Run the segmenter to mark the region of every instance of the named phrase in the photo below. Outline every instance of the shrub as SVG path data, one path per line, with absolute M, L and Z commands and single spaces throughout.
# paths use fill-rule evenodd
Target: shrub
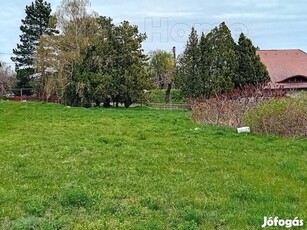
M 303 91 L 299 93 L 298 96 L 299 98 L 303 100 L 307 103 L 307 92 L 305 91 Z
M 243 125 L 243 118 L 245 113 L 251 108 L 256 106 L 259 102 L 269 100 L 273 98 L 277 98 L 285 96 L 286 92 L 283 89 L 277 90 L 264 89 L 260 90 L 250 86 L 248 86 L 243 89 L 237 89 L 229 93 L 221 94 L 211 98 L 207 99 L 189 99 L 188 101 L 189 105 L 192 110 L 192 115 L 193 119 L 199 123 L 203 123 L 209 125 L 221 126 L 228 127 L 232 127 L 236 128 Z
M 278 99 L 266 102 L 260 103 L 257 107 L 253 108 L 245 115 L 244 122 L 246 125 L 250 126 L 253 131 L 257 133 L 270 134 L 299 137 L 302 136 L 307 136 L 307 104 L 305 99 L 300 97 L 295 98 L 288 98 Z
M 203 123 L 209 125 L 229 127 L 239 127 L 242 123 L 242 119 L 243 115 L 247 109 L 248 106 L 251 106 L 245 101 L 233 100 L 229 100 L 226 98 L 212 98 L 205 100 L 189 100 L 189 103 L 192 110 L 192 115 L 193 119 L 199 123 Z

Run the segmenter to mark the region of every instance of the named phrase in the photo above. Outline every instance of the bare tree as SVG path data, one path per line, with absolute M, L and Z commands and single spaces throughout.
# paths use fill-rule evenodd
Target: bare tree
M 57 25 L 60 30 L 63 37 L 62 41 L 62 45 L 73 54 L 72 57 L 76 62 L 80 57 L 81 51 L 89 46 L 96 37 L 98 30 L 98 26 L 97 22 L 98 14 L 89 10 L 90 4 L 88 0 L 63 0 L 57 10 L 56 15 L 57 21 Z
M 169 84 L 172 82 L 175 69 L 175 60 L 172 55 L 172 54 L 166 51 L 161 50 L 157 50 L 150 53 L 150 71 L 156 84 L 159 89 L 164 89 L 169 88 Z
M 10 66 L 9 66 L 5 63 L 0 61 L 0 96 L 3 96 L 12 92 L 12 88 L 16 82 L 16 77 L 14 72 L 12 71 Z
M 65 88 L 69 83 L 73 73 L 75 65 L 82 61 L 81 52 L 87 48 L 97 36 L 98 31 L 97 14 L 88 10 L 89 4 L 89 0 L 63 0 L 58 8 L 54 17 L 57 27 L 60 31 L 60 35 L 43 35 L 40 40 L 40 45 L 37 50 L 35 62 L 36 72 L 39 73 L 35 87 L 37 94 L 46 101 L 53 96 L 62 98 Z

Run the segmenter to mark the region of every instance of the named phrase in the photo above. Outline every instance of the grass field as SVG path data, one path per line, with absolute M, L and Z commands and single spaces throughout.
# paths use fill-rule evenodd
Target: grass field
M 234 130 L 210 127 L 202 127 L 191 120 L 188 112 L 178 111 L 155 110 L 146 108 L 118 109 L 96 109 L 68 108 L 60 105 L 31 103 L 14 103 L 0 100 L 0 229 L 7 229 L 246 229 L 260 229 L 265 216 L 277 216 L 284 219 L 292 219 L 298 217 L 307 221 L 307 140 L 243 134 L 236 134 Z
M 151 90 L 149 94 L 147 95 L 148 99 L 147 97 L 149 103 L 160 103 L 164 104 L 165 102 L 165 93 L 166 89 L 162 90 L 156 89 L 158 90 Z M 186 102 L 183 96 L 179 90 L 173 89 L 171 92 L 171 103 L 174 104 L 185 104 Z

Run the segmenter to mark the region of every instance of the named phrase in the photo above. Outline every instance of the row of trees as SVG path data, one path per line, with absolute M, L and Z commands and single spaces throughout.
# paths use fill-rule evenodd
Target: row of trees
M 88 0 L 63 0 L 56 13 L 51 15 L 50 4 L 41 0 L 36 0 L 32 5 L 26 7 L 27 18 L 23 20 L 21 42 L 13 52 L 17 56 L 12 59 L 16 64 L 17 77 L 19 81 L 20 87 L 26 87 L 31 84 L 36 94 L 45 101 L 54 96 L 63 98 L 66 104 L 77 106 L 88 106 L 94 103 L 109 106 L 112 100 L 117 105 L 122 102 L 127 108 L 133 103 L 142 100 L 147 83 L 147 57 L 143 54 L 142 43 L 146 38 L 145 34 L 139 33 L 137 26 L 130 25 L 126 20 L 116 27 L 113 23 L 111 18 L 103 17 L 94 12 L 88 10 L 89 4 Z M 40 30 L 33 28 L 41 28 Z
M 18 82 L 16 88 L 31 88 L 31 90 L 22 90 L 26 94 L 34 93 L 41 99 L 47 101 L 52 97 L 61 98 L 66 104 L 76 106 L 90 106 L 94 103 L 98 105 L 102 103 L 108 107 L 113 101 L 117 106 L 121 103 L 128 107 L 134 102 L 143 102 L 145 91 L 148 87 L 166 89 L 169 96 L 175 76 L 175 87 L 180 88 L 185 97 L 206 97 L 248 85 L 258 85 L 266 83 L 269 79 L 265 66 L 261 62 L 251 41 L 242 34 L 236 45 L 227 26 L 223 23 L 199 39 L 197 31 L 193 28 L 185 50 L 178 60 L 177 67 L 175 58 L 171 53 L 160 50 L 150 53 L 149 58 L 143 52 L 142 43 L 146 38 L 145 34 L 139 33 L 138 28 L 125 21 L 118 25 L 114 25 L 111 18 L 100 16 L 89 9 L 89 0 L 63 0 L 55 13 L 52 16 L 50 4 L 42 0 L 35 0 L 32 4 L 26 7 L 26 17 L 22 21 L 20 43 L 13 51 L 15 55 L 12 59 L 15 63 Z
M 203 33 L 199 39 L 197 32 L 193 27 L 188 40 L 185 51 L 179 59 L 175 81 L 177 87 L 181 89 L 185 97 L 205 97 L 207 98 L 213 95 L 230 91 L 236 88 L 242 88 L 247 85 L 252 85 L 257 87 L 267 83 L 270 79 L 267 71 L 265 65 L 261 62 L 260 58 L 256 53 L 257 48 L 253 45 L 251 40 L 242 33 L 237 44 L 231 36 L 231 32 L 224 22 L 206 35 Z

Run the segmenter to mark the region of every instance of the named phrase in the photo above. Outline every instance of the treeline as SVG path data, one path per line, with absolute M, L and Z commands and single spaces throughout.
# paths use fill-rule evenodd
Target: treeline
M 55 13 L 51 15 L 51 5 L 44 0 L 35 0 L 32 4 L 25 7 L 26 17 L 22 20 L 20 42 L 13 51 L 17 81 L 16 89 L 24 88 L 23 94 L 36 94 L 41 100 L 48 101 L 53 98 L 61 98 L 66 105 L 90 107 L 94 104 L 98 106 L 102 104 L 107 107 L 111 106 L 112 101 L 118 107 L 120 103 L 127 107 L 134 103 L 142 103 L 145 99 L 146 89 L 157 88 L 164 89 L 168 86 L 168 95 L 174 86 L 182 91 L 184 97 L 207 97 L 249 85 L 259 86 L 269 81 L 269 77 L 265 67 L 261 62 L 251 41 L 242 34 L 237 44 L 233 39 L 230 31 L 224 23 L 214 29 L 206 35 L 204 34 L 199 38 L 197 31 L 193 28 L 184 53 L 177 59 L 177 66 L 172 54 L 159 50 L 153 52 L 147 57 L 142 48 L 142 42 L 146 40 L 146 35 L 138 31 L 138 27 L 130 24 L 127 20 L 115 26 L 111 18 L 102 16 L 89 10 L 89 0 L 63 0 Z M 20 93 L 20 89 L 15 91 L 16 95 Z
M 260 87 L 269 82 L 270 78 L 265 66 L 260 60 L 260 58 L 256 53 L 257 48 L 253 45 L 251 40 L 242 33 L 237 44 L 232 37 L 231 32 L 224 22 L 206 35 L 203 33 L 199 39 L 197 32 L 193 27 L 188 40 L 185 50 L 178 62 L 177 69 L 177 73 L 175 79 L 175 84 L 182 92 L 186 98 L 191 98 L 203 97 L 208 98 L 214 95 L 231 91 L 236 88 L 243 88 L 247 85 L 251 85 L 256 87 Z
M 117 105 L 122 102 L 127 108 L 133 103 L 141 101 L 147 85 L 147 58 L 143 52 L 141 44 L 146 39 L 146 35 L 139 32 L 137 26 L 130 25 L 126 20 L 116 27 L 113 23 L 111 18 L 100 16 L 96 13 L 88 10 L 89 4 L 88 0 L 63 0 L 55 14 L 51 16 L 51 9 L 50 4 L 41 0 L 36 0 L 31 5 L 26 7 L 26 17 L 21 28 L 21 42 L 14 51 L 15 57 L 11 59 L 15 62 L 19 88 L 34 88 L 28 94 L 34 93 L 43 100 L 47 101 L 53 97 L 62 98 L 65 104 L 75 106 L 90 106 L 94 103 L 98 105 L 102 103 L 107 107 L 113 102 Z

